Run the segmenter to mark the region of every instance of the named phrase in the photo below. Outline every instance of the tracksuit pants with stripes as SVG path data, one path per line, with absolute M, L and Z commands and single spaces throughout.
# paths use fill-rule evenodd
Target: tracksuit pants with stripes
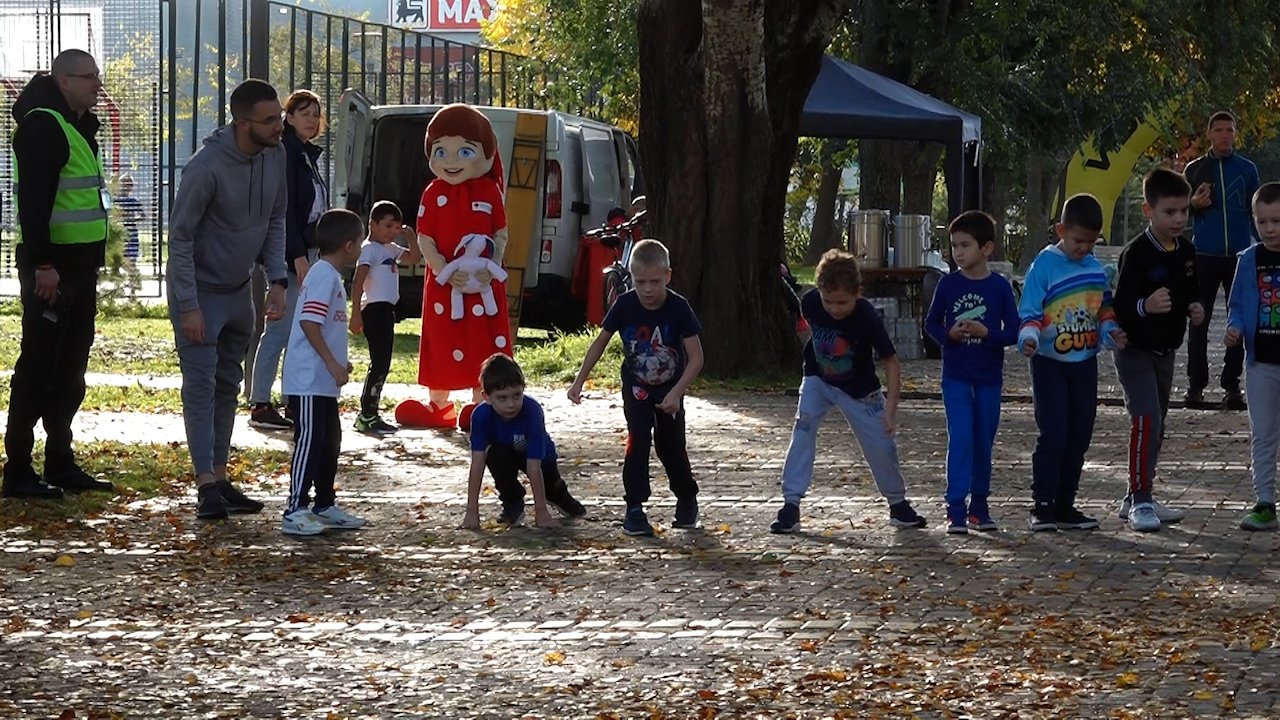
M 1165 421 L 1168 411 L 1175 364 L 1175 352 L 1171 351 L 1161 354 L 1142 349 L 1128 347 L 1116 352 L 1114 358 L 1117 374 L 1123 389 L 1126 408 L 1131 421 L 1128 462 L 1129 472 L 1128 493 L 1135 503 L 1152 501 L 1153 479 L 1163 440 Z
M 321 511 L 335 504 L 335 480 L 341 443 L 341 429 L 337 397 L 306 395 L 289 395 L 288 401 L 294 420 L 294 451 L 292 459 L 290 493 L 285 515 L 310 505 L 310 494 L 314 490 L 315 501 L 312 510 Z

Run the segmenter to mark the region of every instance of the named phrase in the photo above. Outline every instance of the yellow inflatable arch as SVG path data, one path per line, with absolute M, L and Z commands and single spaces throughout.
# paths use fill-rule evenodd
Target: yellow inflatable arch
M 1064 181 L 1055 200 L 1054 208 L 1059 208 L 1066 198 L 1078 193 L 1089 193 L 1097 197 L 1103 209 L 1104 216 L 1103 233 L 1108 244 L 1124 243 L 1124 238 L 1114 239 L 1110 237 L 1114 208 L 1127 183 L 1138 160 L 1144 152 L 1152 146 L 1161 135 L 1161 131 L 1151 117 L 1136 127 L 1124 144 L 1115 151 L 1103 152 L 1097 148 L 1096 138 L 1088 138 L 1068 163 Z

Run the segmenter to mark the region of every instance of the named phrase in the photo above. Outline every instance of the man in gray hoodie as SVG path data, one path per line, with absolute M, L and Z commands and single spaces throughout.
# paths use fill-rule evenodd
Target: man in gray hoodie
M 249 282 L 258 256 L 262 255 L 270 285 L 265 313 L 268 320 L 280 318 L 285 302 L 285 215 L 287 199 L 285 153 L 280 145 L 283 126 L 281 106 L 275 89 L 265 81 L 250 79 L 236 87 L 229 98 L 233 124 L 216 129 L 186 164 L 174 200 L 170 221 L 167 296 L 183 380 L 181 393 L 186 434 L 198 486 L 197 517 L 210 520 L 227 518 L 229 512 L 254 513 L 263 510 L 263 504 L 244 495 L 228 479 L 227 466 L 245 354 L 255 322 Z

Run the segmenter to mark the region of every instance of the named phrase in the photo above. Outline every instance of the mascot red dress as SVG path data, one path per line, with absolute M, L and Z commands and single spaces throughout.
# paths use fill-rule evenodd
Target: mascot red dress
M 513 354 L 505 286 L 485 260 L 501 262 L 507 241 L 502 164 L 498 155 L 497 140 L 489 120 L 474 107 L 457 103 L 440 109 L 429 123 L 424 146 L 434 178 L 424 190 L 418 210 L 417 230 L 423 258 L 427 265 L 424 284 L 418 382 L 429 389 L 430 405 L 411 399 L 400 404 L 395 415 L 402 424 L 419 427 L 469 429 L 471 413 L 480 400 L 479 375 L 482 362 L 494 353 Z M 466 405 L 459 416 L 449 398 L 450 390 L 472 389 L 472 403 Z M 485 246 L 478 263 L 474 249 L 477 244 Z M 463 311 L 455 311 L 460 296 Z

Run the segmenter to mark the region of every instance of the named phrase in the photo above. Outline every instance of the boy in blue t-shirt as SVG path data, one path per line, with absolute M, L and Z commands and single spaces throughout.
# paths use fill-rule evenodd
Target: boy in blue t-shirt
M 817 435 L 822 421 L 833 407 L 838 407 L 850 425 L 864 453 L 876 485 L 890 505 L 890 523 L 897 527 L 921 528 L 927 524 L 907 500 L 894 437 L 900 389 L 901 364 L 877 310 L 861 296 L 861 277 L 855 256 L 835 248 L 825 253 L 816 268 L 816 287 L 801 298 L 801 313 L 812 333 L 804 348 L 804 373 L 794 428 L 781 479 L 784 504 L 770 528 L 773 533 L 794 533 L 800 528 L 799 504 L 812 481 Z M 879 357 L 887 378 L 887 398 L 876 372 L 873 350 Z
M 622 294 L 604 317 L 602 330 L 587 351 L 582 365 L 567 395 L 572 402 L 580 403 L 582 387 L 615 332 L 622 338 L 625 356 L 622 368 L 623 408 L 628 430 L 623 472 L 626 508 L 622 531 L 630 535 L 651 535 L 655 534 L 642 505 L 650 498 L 649 455 L 651 443 L 655 447 L 677 501 L 672 528 L 689 529 L 698 527 L 697 487 L 687 454 L 683 396 L 703 366 L 703 354 L 700 339 L 701 326 L 686 298 L 666 288 L 671 276 L 669 250 L 657 240 L 645 239 L 634 246 L 628 263 L 634 289 Z
M 493 476 L 502 507 L 498 522 L 507 525 L 516 525 L 524 511 L 524 490 L 517 477 L 521 469 L 527 474 L 534 498 L 535 522 L 538 527 L 552 527 L 556 524 L 545 506 L 549 502 L 571 517 L 585 516 L 586 510 L 569 492 L 558 468 L 556 448 L 545 427 L 545 417 L 540 403 L 524 395 L 525 380 L 519 365 L 509 356 L 498 352 L 482 363 L 480 379 L 484 402 L 477 407 L 472 417 L 470 436 L 472 455 L 468 488 L 468 504 L 462 528 L 479 529 L 478 500 L 485 467 Z
M 969 530 L 991 531 L 998 529 L 989 511 L 992 448 L 999 421 L 1003 375 L 1004 350 L 1015 343 L 1019 328 L 1018 307 L 1008 280 L 989 270 L 988 261 L 995 248 L 995 222 L 990 216 L 977 210 L 960 214 L 949 226 L 952 257 L 959 271 L 944 276 L 938 284 L 925 322 L 926 330 L 942 349 L 943 356 L 941 385 L 948 431 L 946 504 L 949 533 L 962 534 Z

